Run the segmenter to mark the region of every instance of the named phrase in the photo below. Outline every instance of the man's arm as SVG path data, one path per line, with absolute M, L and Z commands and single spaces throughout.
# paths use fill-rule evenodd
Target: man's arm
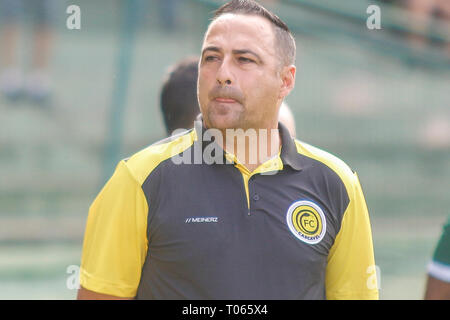
M 78 291 L 77 300 L 130 300 L 135 298 L 125 298 L 104 294 L 98 293 L 84 288 L 80 286 L 80 288 Z
M 326 295 L 327 299 L 363 300 L 370 299 L 378 300 L 379 296 L 372 237 L 369 215 L 365 200 L 359 180 L 356 174 L 354 174 L 349 189 L 349 195 L 350 201 L 341 223 L 341 228 L 329 253 L 328 262 L 326 272 Z
M 111 299 L 115 296 L 128 298 L 136 296 L 140 280 L 142 268 L 147 252 L 147 238 L 146 234 L 148 205 L 144 194 L 140 186 L 131 174 L 125 161 L 121 161 L 118 165 L 115 172 L 91 205 L 86 225 L 80 268 L 80 284 L 85 290 L 80 291 L 78 298 L 106 298 Z M 85 292 L 86 288 L 94 293 Z
M 437 279 L 432 276 L 429 275 L 428 277 L 425 295 L 425 300 L 450 300 L 450 283 Z

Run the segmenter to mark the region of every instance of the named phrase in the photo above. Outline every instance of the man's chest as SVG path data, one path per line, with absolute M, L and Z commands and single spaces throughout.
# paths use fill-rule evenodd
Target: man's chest
M 245 256 L 252 256 L 258 259 L 273 257 L 296 264 L 309 261 L 326 259 L 337 232 L 335 207 L 330 201 L 328 190 L 320 190 L 308 176 L 280 173 L 273 175 L 253 175 L 248 181 L 235 169 L 229 166 L 223 170 L 212 170 L 194 166 L 191 170 L 197 170 L 196 179 L 192 179 L 192 172 L 186 176 L 183 171 L 164 173 L 159 177 L 159 182 L 164 188 L 155 189 L 150 197 L 148 228 L 149 252 L 160 259 L 174 261 L 192 261 L 193 257 L 201 259 L 224 256 L 237 258 Z

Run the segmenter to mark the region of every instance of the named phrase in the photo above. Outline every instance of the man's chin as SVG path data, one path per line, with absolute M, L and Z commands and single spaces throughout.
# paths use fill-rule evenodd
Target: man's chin
M 229 129 L 235 129 L 240 127 L 241 125 L 240 118 L 235 115 L 229 114 L 225 115 L 221 115 L 215 114 L 210 116 L 208 120 L 209 120 L 207 124 L 209 128 L 212 128 L 220 130 Z

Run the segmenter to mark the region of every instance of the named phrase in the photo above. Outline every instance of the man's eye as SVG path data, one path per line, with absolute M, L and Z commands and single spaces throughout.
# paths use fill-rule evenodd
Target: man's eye
M 204 60 L 208 62 L 211 61 L 213 61 L 217 59 L 217 57 L 213 56 L 206 56 Z
M 244 57 L 239 57 L 239 61 L 245 63 L 250 63 L 254 62 L 254 60 Z

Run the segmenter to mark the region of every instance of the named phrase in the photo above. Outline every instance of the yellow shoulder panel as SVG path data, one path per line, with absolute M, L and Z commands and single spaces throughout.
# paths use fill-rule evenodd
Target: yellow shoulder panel
M 326 165 L 334 171 L 341 179 L 345 186 L 347 190 L 351 190 L 351 186 L 353 185 L 354 181 L 354 175 L 352 171 L 345 162 L 340 159 L 332 154 L 318 148 L 295 139 L 298 153 L 306 156 L 316 160 Z
M 145 180 L 152 171 L 162 162 L 184 151 L 190 147 L 197 138 L 195 130 L 185 133 L 183 133 L 177 137 L 171 137 L 170 141 L 164 143 L 152 145 L 135 154 L 127 160 L 127 166 L 140 185 L 142 185 Z
M 173 138 L 169 142 L 153 145 L 137 153 L 126 161 L 120 161 L 113 175 L 99 193 L 90 208 L 85 231 L 80 271 L 80 284 L 85 288 L 92 291 L 120 297 L 135 297 L 140 279 L 142 267 L 148 251 L 147 226 L 148 204 L 141 186 L 147 177 L 158 164 L 174 155 L 182 152 L 192 144 L 196 134 L 192 132 Z
M 299 153 L 323 163 L 337 173 L 345 185 L 350 200 L 341 222 L 341 227 L 329 252 L 326 273 L 326 299 L 378 299 L 378 287 L 373 248 L 372 236 L 369 215 L 362 189 L 357 175 L 340 159 L 324 151 L 296 140 L 297 149 Z
M 102 189 L 90 207 L 84 237 L 80 271 L 80 283 L 82 287 L 95 292 L 121 297 L 134 297 L 139 283 L 142 268 L 148 248 L 148 243 L 146 234 L 148 205 L 141 187 L 131 175 L 125 162 L 120 161 L 113 175 Z

